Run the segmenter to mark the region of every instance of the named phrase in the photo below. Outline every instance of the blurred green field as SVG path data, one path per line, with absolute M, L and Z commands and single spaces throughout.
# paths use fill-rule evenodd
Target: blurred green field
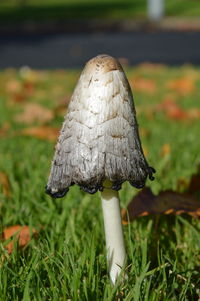
M 7 188 L 4 181 L 0 182 L 0 211 L 1 233 L 5 227 L 20 224 L 37 229 L 38 237 L 32 241 L 20 252 L 15 245 L 12 255 L 8 255 L 4 248 L 5 242 L 0 244 L 0 300 L 33 300 L 37 301 L 52 300 L 116 300 L 116 296 L 126 301 L 172 300 L 198 300 L 200 293 L 199 253 L 200 247 L 200 225 L 198 219 L 183 215 L 179 216 L 169 215 L 148 216 L 136 218 L 132 223 L 124 227 L 125 241 L 127 248 L 129 277 L 127 282 L 114 288 L 110 284 L 106 268 L 105 243 L 100 200 L 98 194 L 90 195 L 83 192 L 76 186 L 72 187 L 65 198 L 52 200 L 44 191 L 54 150 L 57 130 L 61 125 L 68 101 L 80 74 L 79 70 L 36 71 L 23 68 L 19 70 L 9 69 L 0 72 L 0 143 L 1 147 L 0 158 L 0 172 L 8 179 Z M 200 161 L 199 151 L 200 147 L 199 130 L 200 108 L 199 102 L 200 90 L 200 76 L 199 69 L 191 66 L 171 67 L 160 65 L 144 64 L 134 68 L 127 68 L 126 73 L 133 89 L 142 143 L 148 162 L 157 169 L 155 181 L 146 183 L 156 194 L 164 190 L 185 191 L 192 175 L 197 172 Z M 123 209 L 138 191 L 125 182 L 120 193 Z M 200 192 L 195 193 L 200 201 Z M 31 111 L 26 109 L 34 104 Z
M 30 20 L 57 20 L 98 18 L 111 19 L 141 18 L 146 18 L 146 12 L 147 0 L 100 0 L 93 1 L 91 0 L 45 0 L 41 1 L 37 0 L 1 0 L 0 5 L 0 22 L 4 22 Z M 165 12 L 166 16 L 196 17 L 200 16 L 200 2 L 196 0 L 165 0 Z

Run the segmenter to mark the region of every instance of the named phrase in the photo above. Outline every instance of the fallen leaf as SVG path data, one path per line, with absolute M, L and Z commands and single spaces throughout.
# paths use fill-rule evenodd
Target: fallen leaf
M 7 228 L 3 230 L 3 240 L 6 241 L 12 238 L 9 242 L 5 247 L 10 255 L 12 253 L 15 242 L 17 241 L 19 247 L 22 248 L 26 246 L 29 242 L 31 239 L 32 234 L 34 237 L 37 233 L 37 232 L 34 228 L 32 229 L 29 228 L 29 226 L 24 226 L 16 225 Z
M 35 93 L 35 83 L 31 81 L 26 79 L 26 80 L 21 81 L 14 79 L 10 79 L 12 80 L 8 80 L 5 86 L 6 93 L 9 95 L 9 101 L 16 103 L 24 102 L 26 100 Z
M 187 95 L 191 93 L 195 90 L 195 85 L 194 80 L 188 77 L 183 77 L 178 79 L 172 80 L 171 80 L 167 83 L 167 87 L 172 90 L 177 92 L 178 94 L 183 95 Z
M 42 126 L 38 127 L 33 127 L 27 128 L 22 131 L 21 130 L 21 134 L 26 135 L 24 136 L 29 136 L 44 140 L 56 141 L 58 137 L 59 133 L 59 129 L 50 127 L 48 126 Z
M 187 111 L 181 108 L 179 104 L 172 98 L 165 98 L 161 103 L 157 105 L 155 111 L 163 111 L 166 115 L 168 118 L 178 120 L 196 120 L 200 119 L 200 109 L 198 108 L 193 108 L 187 109 Z
M 178 120 L 184 120 L 188 119 L 188 115 L 187 112 L 182 109 L 174 100 L 170 99 L 165 99 L 158 105 L 157 106 L 156 110 L 159 111 L 163 111 L 166 115 L 168 118 Z
M 8 176 L 3 172 L 0 171 L 0 186 L 2 187 L 2 191 L 5 196 L 8 197 L 10 196 L 10 184 Z
M 142 77 L 137 77 L 132 81 L 131 79 L 130 83 L 133 88 L 134 91 L 147 93 L 154 94 L 157 88 L 156 83 L 154 80 L 150 79 L 146 79 Z
M 11 97 L 9 99 L 10 101 L 15 103 L 16 101 L 17 103 L 24 102 L 26 100 L 27 96 L 24 90 L 24 88 L 23 83 L 17 80 L 11 79 L 13 80 L 9 80 L 6 84 L 6 90 L 7 94 Z
M 157 196 L 153 194 L 150 188 L 145 188 L 137 194 L 128 205 L 127 210 L 123 209 L 122 212 L 122 218 L 123 224 L 127 224 L 129 219 L 130 222 L 137 217 L 141 216 L 145 216 L 151 214 L 179 214 L 186 213 L 194 217 L 200 217 L 200 204 L 193 195 L 187 194 L 183 194 L 172 191 L 166 191 L 162 192 Z
M 188 116 L 186 112 L 179 107 L 177 106 L 171 109 L 172 110 L 167 111 L 167 117 L 171 119 L 180 120 L 184 120 L 188 119 Z
M 12 95 L 11 102 L 14 102 L 19 103 L 23 102 L 27 100 L 26 95 L 23 93 L 16 93 Z
M 34 122 L 45 123 L 51 121 L 54 117 L 54 115 L 52 111 L 51 110 L 44 107 L 39 104 L 35 103 L 28 103 L 23 106 L 24 111 L 21 113 L 16 115 L 15 118 L 16 121 L 22 123 L 30 124 Z

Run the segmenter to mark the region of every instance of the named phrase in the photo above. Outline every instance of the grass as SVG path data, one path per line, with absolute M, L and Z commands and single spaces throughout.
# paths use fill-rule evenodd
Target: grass
M 0 110 L 1 114 L 0 127 L 0 170 L 8 176 L 10 184 L 9 195 L 0 190 L 0 209 L 1 229 L 15 224 L 28 225 L 37 229 L 39 233 L 37 239 L 32 239 L 25 249 L 19 251 L 16 246 L 9 256 L 1 243 L 0 247 L 1 257 L 0 266 L 0 301 L 56 300 L 102 300 L 149 301 L 158 300 L 165 301 L 186 300 L 191 301 L 200 298 L 199 282 L 200 276 L 199 270 L 200 226 L 198 220 L 185 215 L 179 216 L 149 216 L 137 218 L 130 224 L 124 227 L 125 241 L 128 255 L 127 264 L 128 281 L 115 287 L 111 287 L 106 268 L 105 243 L 100 200 L 98 194 L 90 195 L 83 192 L 76 186 L 72 187 L 65 198 L 53 200 L 44 192 L 55 144 L 47 139 L 41 140 L 34 136 L 26 137 L 22 134 L 22 130 L 31 126 L 40 126 L 36 124 L 29 125 L 15 120 L 16 115 L 21 111 L 26 103 L 35 102 L 55 112 L 62 99 L 70 96 L 79 75 L 79 70 L 55 71 L 29 71 L 8 69 L 0 73 Z M 191 66 L 174 67 L 143 65 L 127 71 L 128 77 L 133 84 L 142 79 L 146 86 L 135 85 L 135 101 L 143 146 L 149 162 L 157 169 L 156 181 L 147 183 L 155 193 L 167 189 L 178 190 L 178 181 L 187 182 L 196 171 L 199 163 L 199 121 L 195 119 L 177 120 L 171 119 L 162 112 L 151 110 L 167 97 L 175 98 L 180 107 L 187 111 L 199 108 L 200 82 L 199 69 Z M 188 92 L 170 89 L 168 83 L 177 79 L 187 78 L 193 82 L 195 88 Z M 137 191 L 125 183 L 120 193 L 122 207 L 126 206 Z M 48 124 L 52 127 L 60 127 L 63 118 L 62 114 L 56 113 L 54 119 Z M 23 86 L 27 82 L 31 83 L 32 91 L 20 98 L 16 98 L 16 93 L 25 93 Z M 170 153 L 166 156 L 161 155 L 164 144 L 170 145 Z M 155 84 L 153 93 L 147 83 Z M 2 128 L 9 128 L 4 134 Z
M 67 0 L 45 0 L 41 1 L 37 0 L 29 0 L 25 1 L 15 0 L 1 0 L 0 7 L 0 22 L 17 22 L 27 20 L 33 20 L 37 21 L 48 20 L 86 19 L 96 18 L 109 19 L 146 18 L 146 0 L 98 0 L 94 1 L 88 0 L 73 0 L 75 1 Z M 165 0 L 166 12 L 166 16 L 196 17 L 200 16 L 200 5 L 199 1 L 193 0 Z M 23 1 L 26 5 L 22 5 Z

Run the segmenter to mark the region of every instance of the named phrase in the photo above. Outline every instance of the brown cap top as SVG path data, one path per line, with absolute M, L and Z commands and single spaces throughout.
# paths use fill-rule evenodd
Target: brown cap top
M 85 73 L 104 73 L 112 71 L 117 70 L 123 71 L 122 67 L 119 62 L 114 58 L 106 54 L 102 54 L 95 57 L 88 61 L 84 69 Z

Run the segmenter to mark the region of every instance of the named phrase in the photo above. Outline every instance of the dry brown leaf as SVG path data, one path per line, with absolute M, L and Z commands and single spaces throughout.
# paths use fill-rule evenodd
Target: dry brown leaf
M 10 184 L 8 176 L 3 172 L 0 171 L 0 186 L 2 187 L 2 191 L 5 196 L 8 197 L 10 196 Z
M 24 87 L 22 82 L 15 80 L 11 80 L 7 82 L 6 87 L 6 91 L 7 93 L 10 97 L 9 101 L 16 103 L 24 102 L 26 100 L 27 96 L 24 90 Z
M 34 229 L 30 229 L 28 226 L 23 226 L 17 225 L 9 227 L 3 230 L 3 240 L 5 241 L 13 237 L 13 238 L 5 247 L 10 255 L 12 253 L 15 242 L 17 241 L 19 247 L 22 248 L 26 246 L 29 242 L 31 240 L 31 236 L 37 234 L 37 231 L 33 228 Z
M 132 82 L 131 80 L 131 86 L 132 86 L 134 91 L 147 93 L 148 95 L 149 93 L 152 94 L 156 92 L 157 86 L 155 81 L 151 79 L 146 79 L 142 77 L 137 77 L 139 78 L 135 78 Z
M 183 95 L 187 95 L 191 93 L 195 90 L 195 85 L 194 80 L 188 77 L 183 77 L 178 79 L 172 80 L 171 80 L 167 83 L 167 87 L 172 90 L 177 92 L 178 94 Z
M 122 212 L 122 216 L 123 224 L 128 224 L 128 216 L 130 221 L 131 221 L 137 217 L 141 216 L 145 216 L 151 214 L 179 214 L 186 213 L 194 217 L 200 217 L 200 204 L 193 195 L 187 194 L 183 194 L 171 191 L 166 191 L 162 192 L 156 197 L 149 188 L 145 188 L 137 194 L 129 204 L 127 210 L 123 209 Z
M 44 107 L 39 104 L 35 103 L 28 103 L 23 106 L 24 111 L 21 113 L 16 115 L 15 120 L 18 122 L 23 123 L 30 124 L 34 122 L 45 123 L 51 121 L 54 117 L 54 115 L 52 111 L 51 110 Z
M 12 80 L 7 81 L 5 88 L 6 92 L 9 96 L 9 101 L 14 103 L 20 103 L 25 101 L 31 96 L 35 93 L 35 83 L 29 80 L 19 81 L 14 79 L 10 79 Z
M 38 127 L 32 127 L 24 129 L 21 133 L 22 135 L 29 136 L 44 140 L 56 141 L 58 137 L 59 133 L 59 129 L 50 127 L 48 126 L 40 126 Z

